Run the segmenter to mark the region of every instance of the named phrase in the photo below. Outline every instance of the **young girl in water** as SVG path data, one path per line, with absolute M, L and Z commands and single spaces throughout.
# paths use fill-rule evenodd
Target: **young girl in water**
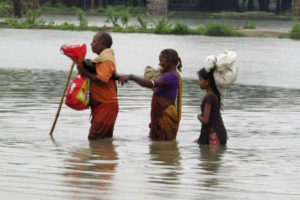
M 227 139 L 227 134 L 222 118 L 220 111 L 221 107 L 221 95 L 218 89 L 213 75 L 214 69 L 210 69 L 208 73 L 204 67 L 198 72 L 199 80 L 199 85 L 201 90 L 205 90 L 206 94 L 203 99 L 201 106 L 202 113 L 198 115 L 198 120 L 202 123 L 201 132 L 199 138 L 195 142 L 200 144 L 219 145 L 226 145 Z

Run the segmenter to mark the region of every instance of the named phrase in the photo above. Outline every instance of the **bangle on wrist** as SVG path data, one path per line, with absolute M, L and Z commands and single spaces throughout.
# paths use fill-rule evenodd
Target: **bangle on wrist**
M 129 80 L 132 80 L 133 78 L 133 74 L 129 74 L 128 78 L 129 76 Z
M 155 88 L 155 83 L 152 79 L 151 81 L 152 83 L 152 87 Z

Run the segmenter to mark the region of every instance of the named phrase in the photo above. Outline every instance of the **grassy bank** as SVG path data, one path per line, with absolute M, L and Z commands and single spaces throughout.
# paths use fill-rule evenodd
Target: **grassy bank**
M 150 14 L 140 14 L 139 11 L 135 11 L 135 17 L 138 23 L 137 25 L 128 25 L 132 17 L 132 11 L 130 8 L 118 7 L 113 7 L 109 6 L 104 10 L 107 18 L 107 22 L 109 22 L 113 25 L 111 27 L 103 26 L 102 27 L 96 26 L 89 26 L 88 21 L 86 17 L 87 13 L 80 9 L 75 7 L 73 7 L 71 11 L 76 15 L 79 21 L 79 25 L 70 24 L 66 22 L 58 25 L 53 21 L 46 21 L 38 18 L 43 11 L 40 9 L 34 11 L 30 10 L 27 12 L 25 18 L 21 19 L 12 18 L 8 18 L 3 22 L 0 23 L 0 28 L 36 29 L 47 29 L 70 30 L 83 31 L 81 30 L 100 31 L 98 30 L 115 32 L 138 33 L 169 34 L 184 35 L 196 35 L 219 36 L 223 36 L 240 37 L 244 36 L 255 37 L 274 37 L 285 38 L 300 39 L 300 27 L 299 23 L 296 23 L 290 32 L 263 30 L 257 30 L 254 22 L 250 23 L 246 23 L 242 28 L 235 28 L 229 25 L 220 23 L 215 20 L 212 22 L 205 25 L 200 25 L 196 28 L 191 28 L 185 24 L 179 23 L 171 24 L 169 20 L 171 16 L 163 16 L 155 20 Z

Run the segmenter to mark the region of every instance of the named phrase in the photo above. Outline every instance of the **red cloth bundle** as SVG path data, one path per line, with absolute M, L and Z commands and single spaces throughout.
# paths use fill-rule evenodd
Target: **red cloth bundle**
M 84 60 L 87 51 L 86 44 L 81 44 L 83 45 L 77 44 L 73 44 L 71 45 L 62 45 L 61 48 L 60 47 L 62 53 L 69 57 L 75 62 L 79 61 L 80 59 Z
M 89 87 L 88 78 L 83 76 L 79 74 L 77 74 L 77 75 L 69 86 L 68 91 L 67 89 L 66 95 L 65 104 L 71 108 L 77 110 L 83 110 L 88 108 L 89 106 Z M 65 55 L 72 59 L 74 63 L 75 62 L 83 61 L 86 55 L 87 50 L 85 44 L 79 45 L 81 44 L 73 44 L 71 45 L 62 45 L 61 48 L 61 52 Z

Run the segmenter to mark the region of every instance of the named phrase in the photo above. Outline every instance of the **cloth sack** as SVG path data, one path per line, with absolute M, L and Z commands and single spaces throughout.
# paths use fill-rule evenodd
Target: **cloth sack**
M 66 95 L 65 104 L 71 108 L 77 110 L 83 110 L 88 108 L 89 106 L 89 79 L 79 74 L 77 74 L 77 75 L 71 83 L 66 93 Z M 73 44 L 69 45 L 62 45 L 60 49 L 63 54 L 67 56 L 73 60 L 73 62 L 78 62 L 83 61 L 86 55 L 87 49 L 86 51 L 86 46 L 85 44 L 79 45 L 81 44 Z
M 220 87 L 230 87 L 237 79 L 238 67 L 236 63 L 237 58 L 237 54 L 233 51 L 225 50 L 224 52 L 217 56 L 212 55 L 205 58 L 203 63 L 204 67 L 208 73 L 211 69 L 215 69 L 214 72 L 214 78 L 217 86 Z
M 83 110 L 88 108 L 89 106 L 89 79 L 79 74 L 77 74 L 77 75 L 72 82 L 69 87 L 66 94 L 65 104 L 71 108 L 77 110 Z
M 154 69 L 154 68 L 150 66 L 146 66 L 144 73 L 144 78 L 145 78 L 149 80 L 153 79 L 154 78 L 159 77 L 161 74 L 160 69 Z
M 75 62 L 79 61 L 80 59 L 84 60 L 87 51 L 86 44 L 79 44 L 75 43 L 70 45 L 63 44 L 60 49 L 62 53 L 70 58 Z

